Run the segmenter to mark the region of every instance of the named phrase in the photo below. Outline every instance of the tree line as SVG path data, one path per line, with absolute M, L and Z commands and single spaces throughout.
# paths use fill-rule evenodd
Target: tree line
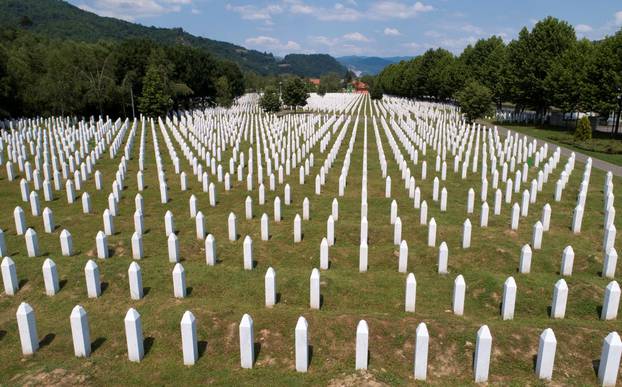
M 574 28 L 568 23 L 552 17 L 548 17 L 536 23 L 530 31 L 525 26 L 515 39 L 507 44 L 498 36 L 482 39 L 467 47 L 457 56 L 442 48 L 432 49 L 413 59 L 388 66 L 376 77 L 375 84 L 385 93 L 403 97 L 446 101 L 475 92 L 481 96 L 486 96 L 500 108 L 505 102 L 513 104 L 517 112 L 532 108 L 541 121 L 552 106 L 563 112 L 595 112 L 605 116 L 617 109 L 617 100 L 622 84 L 622 30 L 601 40 L 577 39 Z
M 106 42 L 88 43 L 48 38 L 22 30 L 4 28 L 0 33 L 0 117 L 12 117 L 62 115 L 88 116 L 92 115 L 131 116 L 141 113 L 150 116 L 162 115 L 173 109 L 219 105 L 228 106 L 245 91 L 244 76 L 235 63 L 215 58 L 204 50 L 182 45 L 164 46 L 147 39 L 132 39 L 117 43 Z

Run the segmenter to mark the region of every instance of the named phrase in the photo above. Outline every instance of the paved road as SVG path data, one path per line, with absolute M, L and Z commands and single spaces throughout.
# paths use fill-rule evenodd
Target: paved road
M 614 176 L 622 177 L 622 167 L 596 158 L 592 157 L 592 166 L 596 168 L 600 169 L 604 171 L 611 171 Z M 576 160 L 585 163 L 589 156 L 579 152 L 560 146 L 561 154 L 568 158 L 573 151 L 575 154 Z M 508 131 L 514 133 L 518 133 L 511 130 L 498 125 L 497 126 L 500 135 L 506 135 Z M 554 149 L 559 145 L 538 138 L 534 138 L 540 143 L 549 143 L 549 149 Z M 530 139 L 535 139 L 527 134 L 526 137 Z M 520 136 L 525 136 L 523 133 L 519 133 Z

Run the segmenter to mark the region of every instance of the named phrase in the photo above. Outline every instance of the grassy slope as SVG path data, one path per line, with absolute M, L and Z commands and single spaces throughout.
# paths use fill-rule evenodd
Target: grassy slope
M 572 131 L 560 128 L 549 127 L 545 128 L 538 128 L 530 126 L 501 124 L 501 126 L 506 127 L 520 133 L 526 134 L 533 137 L 542 139 L 571 149 L 602 160 L 618 165 L 622 165 L 622 142 L 618 139 L 612 139 L 609 133 L 593 132 L 594 139 L 582 143 L 574 141 L 573 135 Z
M 313 267 L 319 267 L 319 247 L 333 197 L 337 196 L 338 177 L 349 138 L 349 131 L 321 196 L 314 195 L 312 179 L 300 187 L 296 173 L 286 179 L 293 187 L 293 206 L 283 208 L 284 219 L 279 225 L 272 222 L 274 192 L 269 192 L 266 206 L 254 205 L 255 219 L 243 220 L 245 188 L 236 181 L 234 190 L 226 193 L 219 183 L 219 204 L 213 209 L 193 178 L 188 192 L 181 192 L 168 155 L 163 156 L 173 200 L 166 206 L 159 204 L 151 134 L 147 135 L 145 208 L 145 257 L 140 263 L 147 294 L 143 301 L 130 301 L 127 275 L 131 257 L 130 237 L 133 230 L 136 158 L 129 163 L 128 176 L 115 226 L 118 234 L 108 239 L 116 254 L 107 261 L 97 260 L 107 288 L 98 300 L 86 298 L 83 267 L 93 250 L 95 233 L 100 229 L 106 191 L 95 191 L 92 180 L 85 186 L 92 196 L 95 214 L 82 215 L 79 203 L 70 208 L 61 194 L 50 206 L 60 227 L 51 235 L 44 234 L 42 225 L 19 200 L 19 183 L 7 183 L 4 168 L 0 172 L 0 221 L 20 279 L 26 282 L 15 297 L 0 296 L 0 384 L 16 384 L 33 380 L 53 381 L 52 370 L 63 368 L 65 381 L 82 376 L 91 384 L 190 384 L 210 382 L 223 385 L 261 385 L 321 384 L 353 374 L 355 326 L 364 317 L 370 325 L 370 369 L 376 379 L 393 385 L 412 383 L 413 345 L 417 323 L 426 321 L 430 334 L 429 381 L 437 384 L 471 383 L 471 362 L 476 329 L 488 323 L 493 335 L 491 382 L 517 385 L 534 384 L 533 359 L 541 330 L 552 326 L 558 339 L 554 380 L 563 384 L 596 383 L 591 361 L 598 359 L 603 336 L 619 327 L 619 322 L 598 321 L 598 311 L 607 281 L 598 276 L 602 266 L 602 192 L 603 172 L 593 169 L 582 233 L 577 237 L 569 231 L 571 212 L 581 177 L 581 164 L 572 174 L 561 203 L 552 202 L 554 184 L 566 160 L 562 160 L 517 232 L 509 232 L 509 206 L 504 204 L 501 217 L 491 216 L 488 229 L 479 228 L 479 204 L 471 218 L 473 225 L 472 248 L 465 251 L 459 248 L 469 186 L 479 191 L 479 177 L 472 175 L 464 182 L 448 171 L 449 211 L 441 216 L 437 204 L 431 204 L 433 152 L 428 152 L 429 177 L 426 181 L 417 180 L 438 224 L 438 241 L 447 240 L 449 248 L 450 275 L 440 277 L 436 272 L 437 248 L 426 247 L 427 228 L 418 224 L 419 212 L 412 208 L 382 129 L 381 135 L 406 240 L 410 248 L 409 270 L 417 276 L 417 312 L 411 315 L 403 312 L 405 275 L 397 272 L 397 250 L 392 244 L 393 228 L 389 223 L 390 199 L 385 199 L 374 135 L 370 125 L 368 136 L 368 185 L 370 234 L 369 273 L 358 273 L 359 216 L 363 124 L 359 125 L 345 197 L 340 199 L 340 216 L 336 226 L 337 244 L 330 249 L 331 269 L 321 273 L 323 304 L 321 311 L 308 310 L 308 278 Z M 18 203 L 26 210 L 28 223 L 39 232 L 41 249 L 56 261 L 64 287 L 54 298 L 45 297 L 41 267 L 44 257 L 27 258 L 23 238 L 15 235 L 11 211 Z M 178 301 L 172 297 L 171 265 L 167 260 L 163 219 L 166 208 L 174 213 L 191 296 Z M 53 340 L 30 359 L 21 359 L 14 312 L 21 301 L 28 301 L 36 310 L 39 336 L 53 335 Z M 566 319 L 557 322 L 547 318 L 547 310 L 559 269 L 561 250 L 570 243 L 576 252 L 574 276 L 567 278 L 570 290 Z M 516 271 L 521 246 L 531 240 L 531 226 L 538 220 L 544 201 L 550 201 L 553 208 L 550 231 L 544 235 L 544 250 L 534 252 L 531 275 L 519 275 Z M 89 312 L 92 340 L 102 343 L 88 360 L 74 358 L 69 323 L 70 310 L 79 303 Z M 142 313 L 144 336 L 153 342 L 141 364 L 128 362 L 122 319 L 131 305 Z M 201 243 L 195 239 L 194 222 L 188 217 L 188 198 L 193 192 L 199 199 L 199 208 L 206 214 L 208 230 L 216 236 L 221 264 L 207 268 Z M 199 340 L 208 342 L 205 351 L 194 368 L 182 366 L 179 320 L 186 309 L 197 316 Z M 255 322 L 255 338 L 261 346 L 254 370 L 242 370 L 239 365 L 237 325 L 243 313 L 250 313 Z M 308 375 L 294 372 L 294 328 L 299 314 L 308 318 L 313 352 Z M 226 217 L 232 209 L 238 216 L 239 233 L 252 235 L 257 268 L 251 272 L 242 270 L 242 241 L 227 242 Z M 500 321 L 499 304 L 504 280 L 513 274 L 519 289 L 514 321 Z M 268 266 L 275 267 L 281 301 L 274 309 L 263 308 L 263 276 Z M 464 274 L 468 286 L 464 318 L 450 313 L 453 281 L 457 274 Z M 300 213 L 304 195 L 311 199 L 311 220 L 303 222 L 304 242 L 294 246 L 292 235 L 294 214 Z M 61 257 L 58 237 L 64 227 L 73 233 L 76 257 Z M 105 187 L 109 187 L 119 160 L 109 160 L 107 154 L 97 166 L 104 174 Z M 260 241 L 259 216 L 265 211 L 271 216 L 271 241 Z M 315 176 L 324 158 L 315 148 L 316 163 L 310 176 Z M 182 169 L 191 172 L 185 160 Z M 138 137 L 133 155 L 137 156 Z

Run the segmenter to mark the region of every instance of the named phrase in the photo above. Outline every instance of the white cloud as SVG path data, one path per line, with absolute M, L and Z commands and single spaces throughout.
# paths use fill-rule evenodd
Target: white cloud
M 265 7 L 257 7 L 253 5 L 242 5 L 234 6 L 227 3 L 226 9 L 233 12 L 238 13 L 242 19 L 247 20 L 255 20 L 262 21 L 269 25 L 272 24 L 272 16 L 280 13 L 284 11 L 281 6 L 276 4 L 274 5 L 269 5 Z
M 290 40 L 286 42 L 282 42 L 278 39 L 272 37 L 266 36 L 258 36 L 245 39 L 245 44 L 253 48 L 261 49 L 265 49 L 275 51 L 279 53 L 288 53 L 294 51 L 301 51 L 301 46 L 296 42 Z
M 325 21 L 356 21 L 362 18 L 363 15 L 357 10 L 353 8 L 347 7 L 340 3 L 336 3 L 333 8 L 318 8 L 314 11 L 314 15 L 320 20 Z
M 590 25 L 584 24 L 579 24 L 575 26 L 575 28 L 576 32 L 583 33 L 589 32 L 593 30 L 593 29 Z
M 346 34 L 342 36 L 330 38 L 330 37 L 320 35 L 313 36 L 309 36 L 307 40 L 310 46 L 315 47 L 315 52 L 329 52 L 330 54 L 338 56 L 343 55 L 356 55 L 364 53 L 364 48 L 353 43 L 360 42 L 366 43 L 355 33 L 352 34 Z M 347 37 L 354 38 L 356 39 L 350 39 Z M 365 37 L 364 38 L 372 41 Z
M 466 46 L 470 44 L 474 44 L 478 39 L 474 36 L 465 36 L 467 37 L 451 38 L 444 38 L 437 42 L 437 46 L 447 49 L 455 53 L 460 53 Z
M 622 25 L 622 11 L 619 11 L 614 14 L 615 22 L 615 24 L 619 26 Z
M 409 42 L 401 45 L 410 53 L 414 53 L 416 52 L 422 47 L 421 44 L 419 44 L 415 42 Z
M 400 31 L 399 30 L 395 28 L 390 28 L 388 27 L 384 29 L 384 35 L 389 36 L 397 36 L 401 35 Z
M 346 40 L 350 41 L 363 42 L 368 42 L 371 40 L 364 35 L 358 32 L 352 32 L 354 33 L 350 33 L 343 35 L 343 39 Z
M 408 4 L 396 1 L 380 1 L 372 4 L 368 12 L 369 17 L 373 19 L 390 19 L 394 18 L 403 19 L 408 19 L 416 16 L 421 13 L 432 11 L 434 8 L 430 5 L 426 5 L 418 1 L 413 4 Z
M 101 16 L 113 17 L 125 20 L 132 21 L 138 18 L 152 17 L 181 11 L 183 6 L 191 5 L 193 0 L 86 0 L 77 6 L 84 10 L 95 13 Z
M 240 14 L 244 20 L 271 20 L 273 14 L 283 12 L 287 12 L 291 14 L 308 15 L 321 21 L 329 21 L 352 22 L 367 19 L 407 19 L 412 18 L 421 13 L 428 12 L 434 9 L 431 5 L 427 5 L 419 1 L 412 3 L 407 3 L 395 0 L 385 0 L 374 3 L 365 10 L 359 10 L 356 0 L 341 0 L 344 2 L 336 2 L 332 7 L 318 6 L 313 2 L 306 3 L 304 0 L 281 0 L 272 6 L 260 7 L 252 4 L 242 5 L 227 5 L 226 9 Z
M 324 46 L 329 47 L 333 46 L 337 43 L 336 39 L 335 39 L 320 35 L 316 35 L 314 36 L 310 36 L 309 35 L 308 40 L 311 44 Z
M 485 32 L 479 27 L 475 26 L 471 24 L 466 24 L 459 26 L 458 29 L 465 32 L 473 34 L 481 35 Z
M 296 14 L 311 14 L 314 12 L 314 8 L 305 4 L 299 3 L 294 3 L 296 4 L 291 4 L 289 9 L 291 13 Z
M 441 37 L 443 35 L 441 33 L 435 30 L 428 30 L 424 32 L 424 34 L 426 37 L 437 38 Z

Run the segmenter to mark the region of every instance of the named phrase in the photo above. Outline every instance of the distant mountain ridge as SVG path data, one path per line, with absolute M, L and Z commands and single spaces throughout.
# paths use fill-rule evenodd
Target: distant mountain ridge
M 403 60 L 408 60 L 412 58 L 404 56 L 386 57 L 362 56 L 343 56 L 336 58 L 338 62 L 345 66 L 359 75 L 375 75 L 382 71 L 387 66 L 394 63 L 397 63 Z
M 107 41 L 118 41 L 134 38 L 148 38 L 160 44 L 169 45 L 181 44 L 203 49 L 217 57 L 235 62 L 244 70 L 249 70 L 263 75 L 272 74 L 291 73 L 302 76 L 315 76 L 331 72 L 345 72 L 345 68 L 331 56 L 324 54 L 316 54 L 308 55 L 304 58 L 296 57 L 288 59 L 289 55 L 280 61 L 271 54 L 250 49 L 230 43 L 210 39 L 193 35 L 180 28 L 169 28 L 149 27 L 109 17 L 103 17 L 81 9 L 61 0 L 0 0 L 0 22 L 4 28 L 11 27 L 24 28 L 48 37 L 88 42 Z

